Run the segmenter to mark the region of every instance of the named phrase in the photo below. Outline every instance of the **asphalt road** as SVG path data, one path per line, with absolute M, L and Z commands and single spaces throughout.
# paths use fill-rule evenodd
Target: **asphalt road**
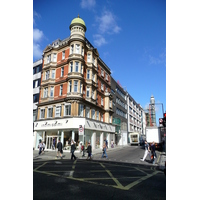
M 37 160 L 33 162 L 33 199 L 82 199 L 92 199 L 96 200 L 101 199 L 121 199 L 119 200 L 128 199 L 166 199 L 166 178 L 162 170 L 161 171 L 155 166 L 147 162 L 138 161 L 143 156 L 144 150 L 137 147 L 129 147 L 120 150 L 114 151 L 108 153 L 108 159 L 101 158 L 101 153 L 95 155 L 94 160 L 90 161 L 86 161 L 85 159 L 69 160 L 70 159 Z

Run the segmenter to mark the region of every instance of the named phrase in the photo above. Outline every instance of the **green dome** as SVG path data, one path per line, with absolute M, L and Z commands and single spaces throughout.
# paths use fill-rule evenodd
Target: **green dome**
M 70 30 L 72 26 L 75 25 L 80 25 L 84 27 L 86 31 L 86 26 L 84 21 L 79 17 L 79 14 L 78 17 L 73 19 L 71 22 L 70 27 L 69 26 Z

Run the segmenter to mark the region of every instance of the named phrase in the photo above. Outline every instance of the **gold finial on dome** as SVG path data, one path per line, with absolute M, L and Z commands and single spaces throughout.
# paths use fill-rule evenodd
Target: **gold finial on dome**
M 79 14 L 78 13 L 78 18 L 80 18 Z

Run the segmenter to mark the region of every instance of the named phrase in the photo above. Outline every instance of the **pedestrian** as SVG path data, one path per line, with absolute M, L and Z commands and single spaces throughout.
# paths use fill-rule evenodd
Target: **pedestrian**
M 89 142 L 86 150 L 87 150 L 88 155 L 86 160 L 88 160 L 89 157 L 91 161 L 92 158 L 91 155 L 92 157 L 92 148 L 90 144 L 90 142 Z
M 68 141 L 69 150 L 71 151 L 71 138 L 69 138 Z
M 108 142 L 105 137 L 104 141 L 106 145 L 106 148 L 108 148 Z
M 76 160 L 76 156 L 74 154 L 76 147 L 75 148 L 75 143 L 72 139 L 71 142 L 71 159 L 72 161 L 74 157 L 74 160 Z
M 58 149 L 57 153 L 57 157 L 58 159 L 58 154 L 60 154 L 60 158 L 62 159 L 62 152 L 63 154 L 62 146 L 62 142 L 61 144 L 60 139 L 58 139 L 57 149 Z
M 79 152 L 80 154 L 81 152 L 82 141 L 80 142 L 79 143 L 79 148 L 78 146 Z
M 45 142 L 42 142 L 42 151 L 44 154 L 45 146 Z
M 82 157 L 85 157 L 85 148 L 82 142 L 81 143 L 81 147 Z
M 111 148 L 114 148 L 114 141 L 112 139 L 111 144 Z
M 43 141 L 39 140 L 39 146 L 38 144 L 39 152 L 38 154 L 40 155 L 42 151 L 42 142 Z
M 150 153 L 150 150 L 149 145 L 145 139 L 145 150 L 143 158 L 139 160 L 144 161 L 146 158 L 148 154 L 151 161 Z
M 155 159 L 157 156 L 156 157 L 155 147 L 155 143 L 153 140 L 153 143 L 151 145 L 151 151 L 152 163 L 155 164 Z
M 102 158 L 103 158 L 105 154 L 106 158 L 108 158 L 106 151 L 107 147 L 105 142 L 104 142 L 102 152 L 103 150 Z
M 52 147 L 53 151 L 55 149 L 55 145 L 56 141 L 54 136 L 53 138 L 53 142 Z

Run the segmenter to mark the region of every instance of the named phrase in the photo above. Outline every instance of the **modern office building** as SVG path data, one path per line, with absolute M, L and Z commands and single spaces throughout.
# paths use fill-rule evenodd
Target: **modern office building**
M 35 135 L 34 128 L 34 121 L 36 120 L 37 116 L 37 105 L 39 101 L 40 86 L 41 82 L 41 76 L 42 66 L 43 60 L 41 59 L 33 63 L 33 148 L 35 148 L 35 137 L 34 133 Z
M 132 133 L 133 132 L 139 132 L 137 133 L 142 134 L 142 109 L 140 105 L 134 100 L 132 96 L 128 93 L 127 98 L 127 116 L 128 124 L 127 122 L 128 126 L 128 134 Z
M 113 125 L 115 126 L 116 136 L 116 144 L 119 145 L 125 145 L 128 143 L 127 138 L 128 138 L 127 125 L 127 92 L 123 89 L 118 81 L 116 82 L 112 76 L 111 77 L 111 92 L 113 96 L 113 112 L 114 110 L 113 117 Z
M 155 104 L 155 100 L 153 94 L 150 99 L 149 110 L 149 114 L 150 126 L 157 126 L 156 123 L 156 119 Z
M 141 134 L 143 137 L 144 139 L 146 135 L 146 117 L 145 112 L 141 105 L 139 103 L 138 107 L 139 105 L 141 112 Z
M 43 64 L 41 78 L 41 86 L 38 107 L 37 121 L 34 122 L 35 138 L 35 145 L 36 149 L 40 139 L 46 142 L 46 149 L 51 149 L 53 138 L 60 139 L 64 146 L 64 150 L 68 148 L 68 140 L 72 139 L 78 142 L 82 142 L 86 145 L 90 142 L 93 149 L 102 147 L 105 137 L 108 141 L 109 148 L 111 140 L 115 140 L 115 126 L 112 125 L 112 118 L 113 112 L 112 105 L 111 82 L 111 72 L 109 68 L 100 57 L 98 51 L 85 37 L 86 27 L 85 23 L 79 16 L 73 19 L 69 27 L 70 31 L 70 36 L 67 38 L 62 40 L 58 39 L 44 49 L 43 54 Z

